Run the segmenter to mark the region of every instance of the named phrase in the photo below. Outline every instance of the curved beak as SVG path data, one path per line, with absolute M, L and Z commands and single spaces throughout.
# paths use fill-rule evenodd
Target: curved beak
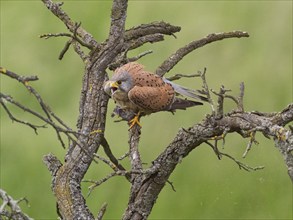
M 104 90 L 108 95 L 112 96 L 114 92 L 118 89 L 119 86 L 117 82 L 115 81 L 107 81 L 104 86 Z

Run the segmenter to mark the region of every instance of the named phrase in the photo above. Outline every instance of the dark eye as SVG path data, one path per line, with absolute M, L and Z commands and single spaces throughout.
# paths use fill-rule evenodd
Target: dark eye
M 118 80 L 117 83 L 119 85 L 121 85 L 122 81 L 120 80 Z

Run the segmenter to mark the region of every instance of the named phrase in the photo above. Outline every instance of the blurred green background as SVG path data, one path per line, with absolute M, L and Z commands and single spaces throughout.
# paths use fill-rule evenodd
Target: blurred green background
M 153 54 L 139 60 L 149 70 L 154 70 L 163 60 L 177 49 L 193 40 L 203 37 L 210 33 L 237 30 L 247 31 L 251 37 L 239 39 L 229 39 L 211 44 L 199 49 L 188 56 L 174 68 L 168 76 L 178 73 L 190 74 L 207 67 L 207 78 L 210 88 L 217 90 L 222 84 L 231 89 L 233 95 L 238 94 L 239 82 L 244 81 L 246 87 L 245 94 L 245 110 L 250 111 L 255 110 L 269 112 L 279 111 L 292 101 L 292 1 L 130 1 L 128 9 L 127 28 L 144 23 L 163 20 L 182 27 L 182 31 L 176 34 L 177 38 L 166 36 L 164 42 L 149 44 L 130 53 L 134 56 L 146 50 L 154 50 Z M 248 141 L 235 134 L 229 134 L 223 151 L 252 166 L 264 165 L 266 169 L 255 172 L 247 172 L 240 170 L 236 164 L 226 158 L 218 160 L 208 145 L 202 145 L 191 153 L 177 168 L 170 178 L 176 188 L 175 193 L 168 184 L 162 191 L 153 209 L 150 219 L 292 219 L 292 185 L 286 171 L 282 156 L 274 146 L 273 141 L 263 138 L 261 134 L 256 135 L 259 145 L 253 147 L 245 160 L 241 158 Z M 58 61 L 58 56 L 67 39 L 59 38 L 44 40 L 37 36 L 46 33 L 68 32 L 63 24 L 39 1 L 5 1 L 1 0 L 1 66 L 23 75 L 38 75 L 39 81 L 31 83 L 39 92 L 54 112 L 74 129 L 76 123 L 83 70 L 84 64 L 71 48 L 62 61 Z M 15 198 L 26 197 L 30 203 L 30 207 L 22 204 L 23 210 L 35 219 L 56 219 L 55 199 L 51 191 L 51 177 L 42 161 L 42 156 L 50 152 L 62 159 L 66 152 L 57 140 L 55 132 L 51 129 L 40 129 L 36 136 L 31 128 L 12 122 L 1 107 L 1 187 Z M 170 142 L 180 127 L 188 128 L 204 118 L 210 111 L 209 105 L 177 112 L 175 116 L 169 113 L 158 113 L 142 119 L 143 126 L 140 147 L 142 158 L 147 167 Z M 98 41 L 103 41 L 107 36 L 109 30 L 111 1 L 65 1 L 63 9 L 76 21 L 81 23 Z M 127 204 L 129 193 L 129 185 L 123 177 L 115 177 L 99 187 L 87 198 L 87 203 L 94 214 L 104 202 L 109 203 L 105 219 L 120 219 Z M 128 131 L 126 123 L 114 123 L 110 114 L 115 105 L 110 101 L 106 136 L 115 155 L 120 156 L 127 152 Z M 36 110 L 40 110 L 33 97 L 17 82 L 1 75 L 1 92 L 12 95 L 15 99 Z M 101 163 L 92 165 L 85 179 L 99 180 L 112 171 Z M 38 120 L 8 104 L 15 115 L 19 118 L 41 124 Z M 201 88 L 200 79 L 181 79 L 180 84 L 190 87 Z M 229 111 L 235 107 L 232 102 L 226 101 L 224 110 Z M 88 192 L 89 183 L 82 183 L 84 194 Z M 126 158 L 122 163 L 129 168 L 129 162 Z

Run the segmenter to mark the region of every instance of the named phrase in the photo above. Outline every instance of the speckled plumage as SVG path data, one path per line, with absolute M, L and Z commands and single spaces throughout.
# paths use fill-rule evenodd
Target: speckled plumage
M 133 62 L 126 64 L 119 68 L 117 68 L 111 80 L 107 81 L 104 88 L 106 93 L 108 93 L 116 102 L 119 106 L 125 109 L 129 109 L 135 112 L 142 112 L 146 114 L 161 111 L 173 111 L 177 109 L 185 109 L 196 105 L 200 105 L 203 103 L 180 98 L 176 94 L 181 91 L 186 95 L 193 98 L 204 100 L 205 98 L 194 93 L 195 91 L 187 89 L 149 72 L 144 70 L 144 67 L 140 64 Z

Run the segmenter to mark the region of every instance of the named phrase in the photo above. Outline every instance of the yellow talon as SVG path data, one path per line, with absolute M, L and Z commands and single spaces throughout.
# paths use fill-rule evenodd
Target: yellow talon
M 129 121 L 130 126 L 129 129 L 130 129 L 136 124 L 140 127 L 142 127 L 139 121 L 140 111 L 138 114 L 134 116 L 134 118 Z

